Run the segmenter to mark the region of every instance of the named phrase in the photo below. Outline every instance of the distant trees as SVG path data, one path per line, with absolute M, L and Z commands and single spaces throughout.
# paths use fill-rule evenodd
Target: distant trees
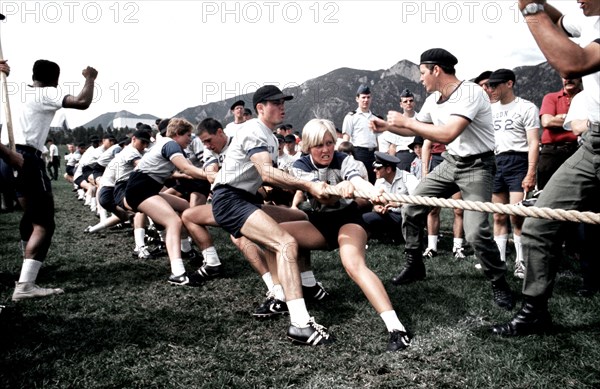
M 54 142 L 58 145 L 63 145 L 68 143 L 72 143 L 76 145 L 80 143 L 88 143 L 90 138 L 95 137 L 102 138 L 105 133 L 111 134 L 118 139 L 130 135 L 133 131 L 127 127 L 118 129 L 109 128 L 105 130 L 101 124 L 96 127 L 87 127 L 80 126 L 73 129 L 56 128 L 52 128 L 48 136 L 54 139 Z

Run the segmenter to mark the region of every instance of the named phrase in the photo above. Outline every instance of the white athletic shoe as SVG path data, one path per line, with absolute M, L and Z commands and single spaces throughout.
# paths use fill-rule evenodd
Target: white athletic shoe
M 40 287 L 32 282 L 26 282 L 24 283 L 16 283 L 15 289 L 12 296 L 12 301 L 18 301 L 24 299 L 30 298 L 43 297 L 52 295 L 57 294 L 63 294 L 65 290 L 58 288 L 44 288 Z
M 520 279 L 524 279 L 525 277 L 525 272 L 526 270 L 523 261 L 517 261 L 515 265 L 514 276 Z

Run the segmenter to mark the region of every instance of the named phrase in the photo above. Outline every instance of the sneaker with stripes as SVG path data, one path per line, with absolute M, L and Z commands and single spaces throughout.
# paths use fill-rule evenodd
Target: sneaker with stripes
M 292 340 L 292 342 L 301 344 L 314 346 L 331 344 L 335 341 L 335 337 L 329 333 L 327 328 L 315 322 L 312 316 L 308 322 L 308 326 L 303 328 L 292 325 L 289 328 L 287 334 L 288 338 Z

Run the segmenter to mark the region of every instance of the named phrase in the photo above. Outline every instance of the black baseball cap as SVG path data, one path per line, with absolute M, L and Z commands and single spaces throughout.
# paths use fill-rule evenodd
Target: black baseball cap
M 234 110 L 237 106 L 240 106 L 245 107 L 245 102 L 242 100 L 238 100 L 231 105 L 230 110 Z
M 151 142 L 151 136 L 149 132 L 144 130 L 136 130 L 138 131 L 134 132 L 133 136 L 142 141 L 149 143 Z
M 265 85 L 256 91 L 253 96 L 253 105 L 256 110 L 257 103 L 262 103 L 262 102 L 282 100 L 288 101 L 293 99 L 293 96 L 284 94 L 277 86 L 273 85 Z
M 515 82 L 516 78 L 515 74 L 512 70 L 506 69 L 499 69 L 493 72 L 492 72 L 490 76 L 489 77 L 488 82 L 491 86 L 493 85 L 497 85 L 506 82 L 511 81 Z

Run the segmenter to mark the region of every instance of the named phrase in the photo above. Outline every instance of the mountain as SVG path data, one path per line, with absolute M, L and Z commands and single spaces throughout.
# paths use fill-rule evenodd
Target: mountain
M 285 122 L 293 124 L 296 130 L 300 130 L 305 123 L 314 117 L 329 118 L 340 128 L 345 115 L 356 108 L 355 96 L 356 90 L 360 84 L 369 84 L 373 97 L 371 108 L 374 113 L 384 117 L 389 110 L 399 110 L 399 95 L 403 89 L 407 88 L 414 92 L 417 110 L 422 106 L 427 94 L 419 81 L 420 75 L 418 65 L 404 59 L 389 69 L 372 71 L 347 68 L 339 68 L 319 77 L 307 81 L 300 85 L 284 89 L 285 93 L 292 94 L 295 98 L 286 104 L 286 117 Z M 524 66 L 513 69 L 517 76 L 516 95 L 531 101 L 539 107 L 545 94 L 559 90 L 562 86 L 560 76 L 545 62 L 534 66 Z M 246 102 L 246 107 L 252 108 L 252 94 L 246 94 L 222 101 L 191 107 L 178 113 L 173 117 L 183 117 L 193 123 L 197 123 L 207 117 L 214 117 L 225 125 L 233 120 L 229 107 L 235 101 L 241 99 Z M 88 124 L 95 126 L 100 123 L 105 127 L 118 115 L 124 112 L 130 115 L 126 110 L 119 113 L 109 113 L 102 115 Z
M 356 108 L 355 95 L 357 87 L 361 84 L 369 84 L 373 97 L 371 109 L 374 113 L 383 116 L 390 110 L 399 110 L 399 95 L 403 89 L 408 88 L 414 93 L 417 109 L 421 107 L 427 95 L 425 89 L 419 82 L 420 74 L 418 65 L 406 60 L 402 60 L 387 70 L 370 71 L 347 68 L 340 68 L 324 75 L 307 81 L 296 87 L 283 89 L 285 93 L 292 94 L 295 98 L 286 104 L 286 123 L 292 123 L 298 131 L 309 120 L 315 117 L 327 118 L 333 120 L 337 127 L 341 127 L 345 115 Z M 514 69 L 517 80 L 515 92 L 518 96 L 531 101 L 539 107 L 545 94 L 559 90 L 562 86 L 560 76 L 545 62 L 534 66 L 522 66 Z M 247 102 L 246 107 L 251 107 L 252 94 L 247 94 L 227 100 L 189 108 L 175 115 L 196 123 L 207 117 L 215 117 L 225 125 L 233 120 L 228 107 L 236 100 L 241 99 Z
M 89 122 L 83 125 L 82 127 L 88 128 L 92 127 L 95 128 L 100 124 L 105 130 L 109 127 L 113 127 L 113 121 L 116 119 L 125 119 L 130 122 L 141 121 L 145 122 L 150 121 L 153 123 L 158 117 L 148 114 L 137 115 L 127 111 L 123 110 L 118 112 L 112 112 L 106 113 L 101 115 Z

